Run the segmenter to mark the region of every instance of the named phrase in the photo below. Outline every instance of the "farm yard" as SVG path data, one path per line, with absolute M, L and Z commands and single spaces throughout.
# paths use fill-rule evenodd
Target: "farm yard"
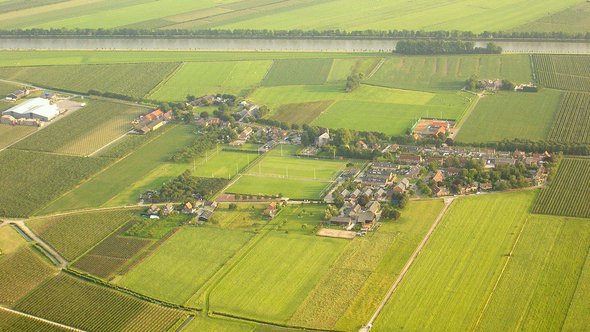
M 562 160 L 554 180 L 550 183 L 549 187 L 542 190 L 533 208 L 534 213 L 564 216 L 590 218 L 590 205 L 587 203 L 590 198 L 590 192 L 587 187 L 590 182 L 590 160 L 584 159 L 579 159 L 567 158 Z
M 548 136 L 549 140 L 566 143 L 581 143 L 590 144 L 590 93 L 569 92 L 565 92 L 562 97 L 556 117 Z

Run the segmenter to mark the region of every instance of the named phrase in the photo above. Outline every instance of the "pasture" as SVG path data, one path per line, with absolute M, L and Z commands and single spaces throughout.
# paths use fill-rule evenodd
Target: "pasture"
M 536 192 L 517 192 L 519 193 L 499 194 L 462 198 L 456 200 L 392 297 L 375 323 L 374 328 L 378 331 L 387 331 L 403 329 L 414 330 L 463 330 L 472 329 L 485 304 L 487 298 L 500 273 L 502 264 L 510 251 L 527 216 L 531 204 L 536 196 Z
M 302 125 L 305 124 L 309 124 L 313 121 L 333 103 L 332 101 L 314 101 L 316 102 L 296 103 L 282 105 L 269 117 L 272 119 L 290 124 L 294 123 Z
M 530 63 L 527 55 L 452 55 L 450 56 L 399 56 L 389 57 L 376 73 L 366 81 L 370 84 L 395 88 L 431 91 L 460 90 L 468 78 L 475 75 L 482 79 L 508 79 L 518 83 L 526 83 L 531 81 L 532 76 Z
M 162 84 L 157 90 L 150 94 L 149 99 L 165 101 L 181 101 L 185 100 L 187 95 L 193 95 L 198 97 L 203 95 L 223 93 L 227 94 L 242 95 L 246 94 L 250 88 L 251 89 L 259 85 L 272 63 L 271 61 L 223 61 L 219 62 L 191 62 L 183 63 L 176 73 Z
M 118 281 L 119 285 L 153 297 L 177 304 L 183 304 L 187 301 L 251 238 L 252 234 L 237 230 L 223 229 L 208 227 L 185 227 L 176 233 L 164 243 L 153 253 L 136 266 Z
M 0 181 L 0 216 L 22 217 L 30 215 L 70 189 L 81 181 L 96 173 L 106 165 L 107 161 L 96 158 L 86 158 L 8 149 L 0 152 L 0 165 L 3 165 L 3 175 Z
M 0 78 L 20 81 L 49 88 L 82 93 L 86 93 L 90 90 L 115 93 L 138 99 L 142 98 L 153 89 L 164 79 L 175 70 L 179 63 L 145 63 L 139 64 L 91 65 L 68 65 L 60 66 L 0 68 Z
M 580 33 L 587 32 L 587 27 L 590 26 L 590 4 L 587 2 L 583 2 L 578 4 L 531 22 L 518 26 L 512 29 L 516 31 L 543 32 L 548 32 L 561 31 L 573 33 Z
M 192 140 L 192 127 L 181 125 L 173 126 L 169 125 L 163 128 L 152 138 L 123 159 L 116 162 L 101 172 L 63 196 L 54 201 L 43 209 L 42 213 L 49 213 L 60 211 L 103 206 L 116 196 L 120 196 L 115 205 L 121 202 L 127 203 L 135 203 L 139 200 L 138 193 L 133 190 L 135 183 L 142 181 L 147 174 L 158 167 L 164 162 L 168 162 L 172 154 L 184 147 Z M 132 192 L 131 196 L 128 192 Z
M 179 29 L 261 29 L 278 30 L 293 29 L 310 30 L 315 29 L 374 30 L 387 30 L 393 27 L 402 30 L 462 30 L 478 32 L 513 29 L 561 11 L 580 2 L 576 0 L 554 1 L 545 0 L 539 1 L 522 0 L 514 1 L 498 1 L 490 4 L 482 0 L 472 1 L 463 0 L 435 5 L 430 1 L 411 3 L 400 0 L 376 4 L 368 0 L 355 1 L 349 0 L 314 2 L 309 0 L 301 1 L 290 0 L 279 2 L 266 0 L 256 1 L 233 0 L 220 2 L 210 1 L 196 2 L 185 0 L 135 1 L 113 2 L 102 0 L 88 2 L 43 0 L 30 4 L 24 1 L 6 2 L 0 16 L 0 28 L 110 28 Z M 569 28 L 557 26 L 561 32 Z
M 582 55 L 532 55 L 533 64 L 535 69 L 536 79 L 538 83 L 546 87 L 564 90 L 590 92 L 590 56 Z
M 24 150 L 42 151 L 83 156 L 88 156 L 131 130 L 131 121 L 147 111 L 147 109 L 122 104 L 99 100 L 90 100 L 88 105 L 56 122 L 14 145 L 14 148 Z
M 213 290 L 210 297 L 211 310 L 251 318 L 281 323 L 287 322 L 297 309 L 300 304 L 313 289 L 318 279 L 325 274 L 341 253 L 347 242 L 342 240 L 295 234 L 284 234 L 284 232 L 272 231 L 261 240 L 217 285 Z
M 81 255 L 90 249 L 133 217 L 134 211 L 126 210 L 112 210 L 114 211 L 91 212 L 85 212 L 52 217 L 47 217 L 32 219 L 26 222 L 29 227 L 44 240 L 50 244 L 68 260 L 73 260 Z
M 560 217 L 538 216 L 530 216 L 526 222 L 519 240 L 514 248 L 506 269 L 500 278 L 496 289 L 490 296 L 490 301 L 487 307 L 481 314 L 476 325 L 478 331 L 504 331 L 517 329 L 527 331 L 555 330 L 580 331 L 590 328 L 587 316 L 590 307 L 587 300 L 588 293 L 589 268 L 588 252 L 590 248 L 590 223 L 586 220 Z
M 483 97 L 461 128 L 456 138 L 457 141 L 467 143 L 477 143 L 516 139 L 542 140 L 547 138 L 553 125 L 555 116 L 558 112 L 561 96 L 560 91 L 545 89 L 537 93 L 527 93 L 505 92 Z
M 569 92 L 565 92 L 562 97 L 555 119 L 548 136 L 549 140 L 566 143 L 581 143 L 590 144 L 590 93 Z
M 382 60 L 381 58 L 372 58 L 342 59 L 335 59 L 332 64 L 332 67 L 329 74 L 328 79 L 329 82 L 338 81 L 346 81 L 348 76 L 354 73 L 360 73 L 364 75 L 364 77 L 368 77 L 374 69 L 376 69 L 379 64 Z
M 14 309 L 33 315 L 53 321 L 85 330 L 98 331 L 125 331 L 168 330 L 180 320 L 185 318 L 186 314 L 179 311 L 158 306 L 102 286 L 84 281 L 75 277 L 62 273 L 43 284 L 17 303 Z
M 328 78 L 332 65 L 332 59 L 285 59 L 283 60 L 276 60 L 274 61 L 262 83 L 263 86 L 305 85 L 320 85 L 325 83 Z
M 584 159 L 580 159 L 566 158 L 561 161 L 557 173 L 548 188 L 542 190 L 533 208 L 534 213 L 564 216 L 590 218 L 590 204 L 588 204 L 590 197 L 590 190 L 588 189 L 590 184 L 590 160 Z
M 37 130 L 37 128 L 28 126 L 13 126 L 2 124 L 0 124 L 0 149 L 5 148 L 23 138 L 29 135 Z

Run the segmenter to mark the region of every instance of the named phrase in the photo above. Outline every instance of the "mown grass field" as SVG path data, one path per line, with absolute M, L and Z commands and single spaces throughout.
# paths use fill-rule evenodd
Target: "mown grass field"
M 316 102 L 296 103 L 281 105 L 271 117 L 272 119 L 287 123 L 294 123 L 302 125 L 305 124 L 309 124 L 313 121 L 333 103 L 332 101 L 314 101 Z
M 451 56 L 398 56 L 388 58 L 380 68 L 367 82 L 376 85 L 404 89 L 423 90 L 427 91 L 432 90 L 459 90 L 464 87 L 464 83 L 470 76 L 475 75 L 482 79 L 508 79 L 518 83 L 529 83 L 532 78 L 531 67 L 527 55 L 456 55 Z
M 120 280 L 118 284 L 144 294 L 178 304 L 183 304 L 201 288 L 225 262 L 229 259 L 252 237 L 251 233 L 235 230 L 206 227 L 187 227 L 179 231 L 158 248 L 155 252 L 135 267 Z
M 543 86 L 562 90 L 581 91 L 590 92 L 590 56 L 582 55 L 533 55 L 532 58 L 537 80 Z
M 90 90 L 96 90 L 102 92 L 110 92 L 141 99 L 178 67 L 179 63 L 146 63 L 144 64 L 91 65 L 31 67 L 0 68 L 0 78 L 15 80 L 46 87 L 75 92 L 86 93 Z
M 590 93 L 569 92 L 565 92 L 562 97 L 555 119 L 548 136 L 549 140 L 566 143 L 590 143 Z
M 308 293 L 312 291 L 317 280 L 328 271 L 330 265 L 334 263 L 344 248 L 347 242 L 342 240 L 316 237 L 308 235 L 288 234 L 278 231 L 274 231 L 264 237 L 213 290 L 210 297 L 211 310 L 219 312 L 230 313 L 234 315 L 282 323 L 286 322 L 295 312 Z
M 62 273 L 37 288 L 15 306 L 16 310 L 27 313 L 53 321 L 85 330 L 100 331 L 130 331 L 167 330 L 176 324 L 178 320 L 185 318 L 186 314 L 176 310 L 161 307 L 95 284 L 83 281 L 75 277 Z
M 475 143 L 499 141 L 506 139 L 518 139 L 541 140 L 548 138 L 556 116 L 559 112 L 561 96 L 561 92 L 549 89 L 544 89 L 537 93 L 526 93 L 506 92 L 483 97 L 464 124 L 456 137 L 457 141 L 468 143 Z
M 284 60 L 275 60 L 261 85 L 265 86 L 304 85 L 324 84 L 327 80 L 332 66 L 332 60 L 328 59 L 284 59 Z
M 281 195 L 293 199 L 312 199 L 317 200 L 321 198 L 322 194 L 329 184 L 327 181 L 303 180 L 299 179 L 248 175 L 242 175 L 236 183 L 229 187 L 226 191 L 228 193 L 252 195 L 265 196 L 274 196 Z
M 64 193 L 84 179 L 90 177 L 106 165 L 107 161 L 96 158 L 87 158 L 57 155 L 8 149 L 0 152 L 0 163 L 3 167 L 3 175 L 0 181 L 0 216 L 22 217 L 30 215 L 44 206 L 56 197 Z
M 589 275 L 590 224 L 588 220 L 545 216 L 531 216 L 527 220 L 519 240 L 514 249 L 507 267 L 490 299 L 488 306 L 482 313 L 477 327 L 478 331 L 521 330 L 529 331 L 554 330 L 581 331 L 590 328 L 587 317 L 590 307 L 587 300 Z
M 37 130 L 38 129 L 34 127 L 24 126 L 13 126 L 1 124 L 0 127 L 0 149 L 6 148 L 8 146 L 23 138 Z
M 132 218 L 134 211 L 126 210 L 116 210 L 112 211 L 84 212 L 60 216 L 39 218 L 27 221 L 27 225 L 38 235 L 50 244 L 68 260 L 73 260 L 91 248 L 119 227 L 124 224 Z
M 180 125 L 161 129 L 159 134 L 125 158 L 113 164 L 102 172 L 98 174 L 66 194 L 52 202 L 40 212 L 46 214 L 59 211 L 103 206 L 112 199 L 130 189 L 138 182 L 142 181 L 147 174 L 161 165 L 161 163 L 168 162 L 173 153 L 179 150 L 188 144 L 192 136 L 192 127 Z M 116 202 L 118 206 L 121 200 L 126 203 L 137 203 L 139 192 L 131 197 L 125 196 Z
M 187 95 L 193 95 L 198 97 L 207 94 L 216 94 L 221 93 L 239 95 L 243 95 L 247 93 L 249 89 L 253 88 L 259 85 L 272 63 L 271 61 L 225 61 L 221 62 L 190 62 L 182 64 L 179 70 L 161 86 L 149 96 L 149 99 L 168 101 L 181 101 L 185 100 Z
M 531 205 L 536 195 L 535 191 L 461 198 L 455 202 L 401 283 L 375 323 L 374 328 L 379 331 L 404 330 L 463 330 L 472 329 L 483 308 L 493 286 L 527 216 Z
M 574 33 L 577 32 L 586 32 L 588 26 L 590 26 L 590 3 L 584 2 L 566 9 L 514 28 L 511 30 L 519 31 L 542 32 L 547 32 L 562 31 Z
M 556 175 L 548 188 L 542 190 L 534 206 L 533 210 L 535 213 L 544 214 L 565 216 L 590 218 L 590 204 L 588 204 L 590 197 L 590 160 L 584 159 L 574 159 L 566 158 L 561 161 Z
M 148 112 L 146 108 L 133 107 L 128 105 L 99 100 L 90 100 L 88 105 L 57 121 L 46 128 L 14 145 L 15 149 L 52 152 L 84 156 L 88 156 L 126 133 L 132 128 L 131 121 L 143 113 Z

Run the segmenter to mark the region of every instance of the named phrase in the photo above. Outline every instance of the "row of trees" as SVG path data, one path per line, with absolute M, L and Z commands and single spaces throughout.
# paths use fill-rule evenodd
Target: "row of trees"
M 142 37 L 171 38 L 175 37 L 228 38 L 348 38 L 378 38 L 401 39 L 429 38 L 446 39 L 482 40 L 493 39 L 540 39 L 563 40 L 590 40 L 590 32 L 581 33 L 569 32 L 531 32 L 485 31 L 481 33 L 476 33 L 468 31 L 448 30 L 431 31 L 409 30 L 361 30 L 349 31 L 337 29 L 317 30 L 303 30 L 299 29 L 285 30 L 251 29 L 205 29 L 197 30 L 175 29 L 136 29 L 128 28 L 106 29 L 57 28 L 45 29 L 36 28 L 26 29 L 0 30 L 0 36 L 23 37 L 43 37 L 47 36 L 66 37 L 128 37 L 133 38 Z
M 151 199 L 153 203 L 162 202 L 179 202 L 190 201 L 199 198 L 209 199 L 213 195 L 219 191 L 227 184 L 228 180 L 217 178 L 202 178 L 192 176 L 190 171 L 188 170 L 176 178 L 164 184 L 160 190 L 153 195 Z
M 447 54 L 498 54 L 502 53 L 502 48 L 493 43 L 488 43 L 485 48 L 475 47 L 475 43 L 471 41 L 451 40 L 429 39 L 427 40 L 402 40 L 397 43 L 395 52 L 400 54 L 415 55 Z
M 590 155 L 590 145 L 586 144 L 564 143 L 540 140 L 542 141 L 535 141 L 519 139 L 513 140 L 504 140 L 497 142 L 491 142 L 476 144 L 462 144 L 471 146 L 491 148 L 502 151 L 517 151 L 515 150 L 534 153 L 542 153 L 546 151 L 553 153 L 562 153 L 568 155 L 579 155 L 586 156 Z M 456 143 L 452 142 L 456 145 L 461 145 Z

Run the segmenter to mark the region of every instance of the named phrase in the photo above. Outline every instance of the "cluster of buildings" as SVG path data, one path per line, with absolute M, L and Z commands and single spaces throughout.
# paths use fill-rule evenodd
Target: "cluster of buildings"
M 411 129 L 412 135 L 416 140 L 429 139 L 441 139 L 447 136 L 455 125 L 455 121 L 451 120 L 420 118 L 414 125 Z
M 349 231 L 357 227 L 363 232 L 372 231 L 376 226 L 378 221 L 380 220 L 382 211 L 380 202 L 375 201 L 371 201 L 363 206 L 358 203 L 356 199 L 348 199 L 340 210 L 340 215 L 332 217 L 328 222 L 328 224 L 342 227 Z
M 151 205 L 146 212 L 150 219 L 158 219 L 178 213 L 195 216 L 190 223 L 200 223 L 208 221 L 211 219 L 219 203 L 212 201 L 198 201 L 194 202 L 187 202 L 178 210 L 172 203 L 168 203 L 163 206 L 159 206 L 155 204 Z
M 24 88 L 15 91 L 7 95 L 5 98 L 6 101 L 13 102 L 17 101 L 30 95 L 30 90 L 26 88 Z
M 147 114 L 141 116 L 137 119 L 133 121 L 133 131 L 138 134 L 144 135 L 161 127 L 173 119 L 173 115 L 172 111 L 164 112 L 159 109 L 153 110 Z
M 48 122 L 56 118 L 60 113 L 58 106 L 52 103 L 51 99 L 41 98 L 31 98 L 3 112 L 0 119 L 0 123 L 14 125 L 42 126 L 44 122 Z

